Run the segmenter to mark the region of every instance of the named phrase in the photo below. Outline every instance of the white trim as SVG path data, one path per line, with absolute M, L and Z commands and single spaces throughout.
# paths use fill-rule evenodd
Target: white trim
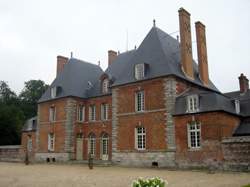
M 135 75 L 135 79 L 138 80 L 140 80 L 144 78 L 145 76 L 145 64 L 143 63 L 139 64 L 136 64 L 134 68 Z
M 78 113 L 77 117 L 77 121 L 82 122 L 86 121 L 85 120 L 85 106 L 83 105 L 78 105 L 78 111 L 77 115 Z M 80 119 L 80 114 L 82 108 L 82 119 Z
M 145 94 L 144 90 L 142 90 L 135 93 L 135 111 L 138 112 L 143 112 L 145 109 Z M 139 102 L 138 98 L 140 94 L 140 100 Z M 138 109 L 140 108 L 140 110 Z M 140 104 L 140 107 L 139 106 Z
M 192 122 L 194 123 L 188 123 L 187 125 L 188 143 L 188 147 L 191 149 L 200 149 L 201 147 L 201 124 L 196 122 Z M 192 138 L 194 138 L 194 145 L 192 145 Z M 194 135 L 194 137 L 192 137 L 191 133 L 195 134 Z M 191 130 L 191 125 L 194 128 L 192 129 Z
M 192 113 L 200 111 L 199 110 L 199 99 L 198 95 L 190 95 L 188 96 L 187 97 L 187 112 L 188 112 Z

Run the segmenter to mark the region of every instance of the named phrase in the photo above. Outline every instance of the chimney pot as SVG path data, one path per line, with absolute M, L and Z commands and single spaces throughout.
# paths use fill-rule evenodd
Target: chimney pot
M 112 50 L 109 50 L 108 53 L 108 65 L 110 66 L 117 57 L 117 52 Z
M 68 61 L 69 59 L 66 57 L 58 55 L 57 58 L 57 77 L 59 73 L 63 71 L 65 65 Z
M 249 81 L 246 76 L 242 73 L 241 74 L 239 78 L 240 92 L 242 93 L 246 93 L 249 89 Z
M 195 23 L 196 32 L 197 48 L 198 59 L 199 75 L 201 80 L 204 85 L 208 86 L 209 84 L 209 75 L 208 70 L 207 53 L 206 40 L 205 25 L 204 25 L 199 21 Z
M 179 17 L 180 35 L 180 39 L 181 59 L 182 69 L 186 77 L 191 78 L 189 79 L 194 79 L 193 66 L 192 47 L 191 31 L 190 20 L 190 14 L 185 10 L 186 9 L 180 8 L 178 12 L 179 12 Z

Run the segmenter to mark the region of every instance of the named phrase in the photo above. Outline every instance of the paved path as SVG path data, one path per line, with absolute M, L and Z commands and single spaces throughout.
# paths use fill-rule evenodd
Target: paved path
M 169 184 L 168 187 L 238 187 L 250 183 L 250 173 L 221 173 L 209 174 L 205 172 L 189 171 L 171 171 L 163 169 L 128 168 L 116 167 L 95 167 L 90 171 L 86 165 L 61 165 L 39 164 L 25 166 L 24 164 L 16 163 L 0 163 L 0 187 L 16 186 L 21 187 L 51 187 L 49 186 L 58 187 L 94 187 L 98 186 L 105 187 L 126 187 L 131 186 L 131 182 L 138 177 L 152 177 L 157 176 L 167 180 Z

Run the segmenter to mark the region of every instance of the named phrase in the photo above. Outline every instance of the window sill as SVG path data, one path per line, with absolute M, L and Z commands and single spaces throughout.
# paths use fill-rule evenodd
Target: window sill
M 202 148 L 200 147 L 196 147 L 198 148 L 188 148 L 188 151 L 192 152 L 195 151 L 201 151 Z

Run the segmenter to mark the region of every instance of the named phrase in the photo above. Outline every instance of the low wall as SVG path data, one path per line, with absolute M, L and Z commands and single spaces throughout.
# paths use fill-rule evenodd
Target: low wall
M 21 146 L 19 145 L 11 145 L 7 146 L 0 146 L 0 161 L 13 162 L 21 162 L 23 159 L 22 151 L 21 150 Z
M 250 171 L 250 136 L 243 136 L 239 137 L 231 137 L 223 140 L 222 143 L 222 147 L 225 161 L 224 162 L 224 167 L 226 170 L 243 171 Z

